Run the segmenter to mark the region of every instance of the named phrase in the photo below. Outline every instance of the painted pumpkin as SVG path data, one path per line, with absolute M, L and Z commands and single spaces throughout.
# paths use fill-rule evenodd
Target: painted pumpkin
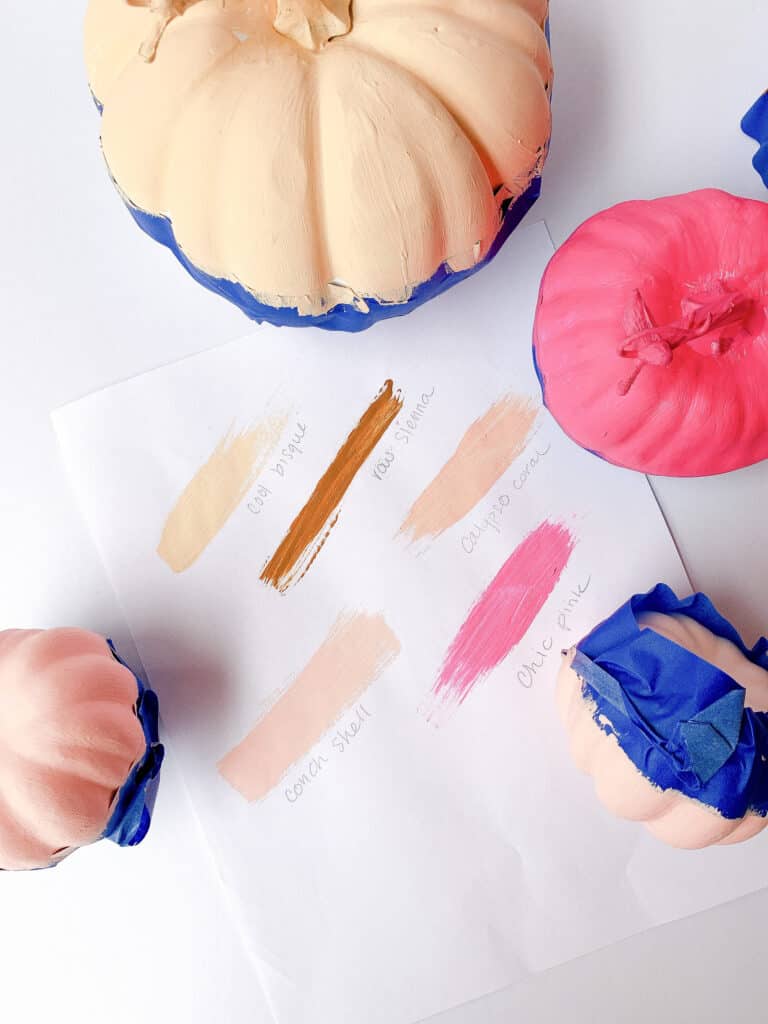
M 535 359 L 546 404 L 565 432 L 579 444 L 611 462 L 646 473 L 674 476 L 696 476 L 722 473 L 768 458 L 768 392 L 755 384 L 768 375 L 768 205 L 711 189 L 669 198 L 624 203 L 591 218 L 577 230 L 553 257 L 543 277 L 534 330 Z
M 124 845 L 137 845 L 150 825 L 146 790 L 159 771 L 163 753 L 157 737 L 157 706 L 155 697 L 117 658 L 105 639 L 80 629 L 14 630 L 0 632 L 0 699 L 3 711 L 0 720 L 0 869 L 27 869 L 51 866 L 75 849 L 105 837 Z
M 558 679 L 557 700 L 575 764 L 593 777 L 598 797 L 613 814 L 644 823 L 653 835 L 672 846 L 691 849 L 742 842 L 763 831 L 768 821 L 768 642 L 762 640 L 750 651 L 734 628 L 715 609 L 703 594 L 679 601 L 670 589 L 660 585 L 648 594 L 636 596 L 566 654 Z
M 768 92 L 761 95 L 742 120 L 742 130 L 760 145 L 753 158 L 753 166 L 768 188 Z
M 91 88 L 103 113 L 102 145 L 110 172 L 136 220 L 149 234 L 170 247 L 197 280 L 238 304 L 253 319 L 356 331 L 381 318 L 405 312 L 458 281 L 491 257 L 537 196 L 550 133 L 551 60 L 545 33 L 549 0 L 353 0 L 90 0 L 86 24 L 86 59 Z

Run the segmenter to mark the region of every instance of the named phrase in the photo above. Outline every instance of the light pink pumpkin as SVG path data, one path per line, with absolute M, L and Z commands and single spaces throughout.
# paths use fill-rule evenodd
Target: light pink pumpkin
M 587 220 L 564 244 L 550 262 L 542 282 L 534 332 L 535 359 L 547 407 L 571 439 L 611 462 L 647 473 L 675 476 L 715 475 L 768 458 L 768 324 L 768 205 L 710 189 L 662 199 L 622 203 Z
M 592 776 L 598 798 L 609 811 L 622 818 L 643 823 L 656 838 L 674 847 L 692 849 L 743 842 L 761 832 L 768 823 L 768 818 L 751 812 L 739 819 L 727 819 L 716 810 L 672 789 L 662 790 L 644 776 L 621 748 L 615 736 L 607 733 L 594 721 L 594 708 L 584 696 L 582 682 L 572 667 L 575 647 L 564 656 L 557 683 L 557 707 L 568 736 L 571 756 L 579 769 Z M 746 690 L 746 705 L 757 711 L 768 711 L 768 671 L 748 660 L 730 640 L 718 636 L 688 616 L 648 612 L 639 617 L 640 626 L 654 631 L 721 669 Z M 680 686 L 692 685 L 690 679 L 680 678 Z
M 116 660 L 104 638 L 77 628 L 46 630 L 9 630 L 0 634 L 0 869 L 25 869 L 49 866 L 73 849 L 96 841 L 103 834 L 120 788 L 145 751 L 145 735 L 135 710 L 138 692 L 134 675 Z

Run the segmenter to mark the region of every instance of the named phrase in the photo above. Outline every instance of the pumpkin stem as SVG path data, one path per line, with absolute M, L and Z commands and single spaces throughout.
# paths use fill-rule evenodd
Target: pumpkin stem
M 648 365 L 669 366 L 673 360 L 675 349 L 713 333 L 711 351 L 714 356 L 723 355 L 738 336 L 749 334 L 747 325 L 754 308 L 754 301 L 742 291 L 728 292 L 721 282 L 716 288 L 705 294 L 693 295 L 681 301 L 681 318 L 666 325 L 657 325 L 639 289 L 635 291 L 625 313 L 625 329 L 628 336 L 618 345 L 619 356 L 636 359 L 636 366 L 629 377 L 619 382 L 617 389 L 620 396 L 628 394 L 642 371 Z
M 293 40 L 306 49 L 320 51 L 331 39 L 348 34 L 352 26 L 351 0 L 276 0 L 276 14 L 273 24 L 277 32 Z
M 149 8 L 149 12 L 154 16 L 154 25 L 139 49 L 140 56 L 148 63 L 154 61 L 159 46 L 166 29 L 173 20 L 198 0 L 126 0 L 129 5 Z M 227 0 L 220 0 L 223 7 Z

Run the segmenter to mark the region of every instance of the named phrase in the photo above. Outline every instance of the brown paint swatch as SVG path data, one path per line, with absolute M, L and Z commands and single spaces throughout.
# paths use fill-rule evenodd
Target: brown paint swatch
M 294 520 L 279 547 L 262 571 L 260 579 L 284 593 L 306 573 L 319 553 L 338 519 L 340 504 L 355 477 L 402 408 L 402 396 L 394 393 L 392 380 L 387 380 L 374 401 L 366 410 L 314 490 L 308 501 Z
M 304 757 L 348 708 L 363 694 L 400 652 L 400 643 L 382 616 L 362 613 L 340 617 L 327 637 L 303 670 L 243 741 L 221 760 L 218 769 L 223 778 L 247 800 L 252 802 L 263 798 L 275 787 L 294 764 Z
M 165 523 L 157 553 L 175 573 L 181 573 L 192 566 L 226 523 L 262 471 L 267 460 L 277 445 L 288 420 L 286 416 L 274 416 L 238 433 L 229 432 L 219 443 L 209 458 L 185 488 Z
M 538 413 L 535 403 L 529 398 L 508 394 L 499 399 L 466 431 L 454 453 L 412 506 L 399 531 L 413 542 L 426 538 L 435 538 L 464 518 L 489 491 L 525 448 Z

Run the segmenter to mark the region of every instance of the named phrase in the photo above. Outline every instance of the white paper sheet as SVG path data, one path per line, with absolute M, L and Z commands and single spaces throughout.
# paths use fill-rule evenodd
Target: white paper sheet
M 686 577 L 645 478 L 609 466 L 570 443 L 544 411 L 529 447 L 469 515 L 429 545 L 416 551 L 394 537 L 410 505 L 451 454 L 465 430 L 505 391 L 539 396 L 529 351 L 538 282 L 552 249 L 543 224 L 520 230 L 492 267 L 439 301 L 405 318 L 353 337 L 263 328 L 234 343 L 109 389 L 55 413 L 55 424 L 75 488 L 123 606 L 148 675 L 160 695 L 165 725 L 249 948 L 271 1013 L 279 1024 L 393 1024 L 412 1022 L 654 925 L 744 894 L 764 884 L 765 843 L 692 854 L 669 851 L 649 839 L 641 827 L 609 817 L 570 762 L 552 698 L 557 655 L 629 596 L 662 580 L 686 593 Z M 266 799 L 250 805 L 221 778 L 215 767 L 302 669 L 344 610 L 382 613 L 402 644 L 401 654 L 360 699 L 367 715 L 357 735 L 345 742 L 344 729 L 360 718 L 356 704 Z M 447 649 L 473 602 L 526 534 L 545 518 L 565 523 L 577 541 L 567 568 L 524 640 L 439 729 L 428 723 L 422 710 Z M 156 553 L 163 524 L 180 492 L 233 422 L 244 427 L 272 409 L 307 428 L 301 450 L 280 478 L 268 465 L 259 480 L 271 491 L 258 516 L 248 508 L 255 486 L 196 564 L 175 575 Z M 391 429 L 349 489 L 337 524 L 308 574 L 285 595 L 259 581 L 261 569 L 365 406 L 389 377 L 404 394 L 403 420 L 424 391 L 435 394 L 406 444 Z M 483 531 L 472 555 L 461 542 L 504 495 L 510 499 L 496 525 Z M 322 770 L 291 803 L 286 795 L 319 756 Z M 381 481 L 372 472 L 387 447 L 396 457 Z M 553 650 L 531 678 L 529 670 L 546 640 Z

